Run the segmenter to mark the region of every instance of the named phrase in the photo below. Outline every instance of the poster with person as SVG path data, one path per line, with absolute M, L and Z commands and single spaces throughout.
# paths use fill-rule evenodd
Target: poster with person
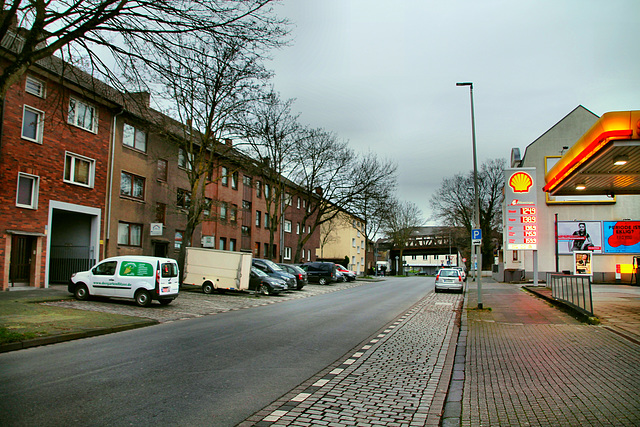
M 558 221 L 558 254 L 572 254 L 577 251 L 588 251 L 599 254 L 603 253 L 602 250 L 602 221 Z
M 587 251 L 577 251 L 573 253 L 574 259 L 574 275 L 585 275 L 592 276 L 592 253 Z

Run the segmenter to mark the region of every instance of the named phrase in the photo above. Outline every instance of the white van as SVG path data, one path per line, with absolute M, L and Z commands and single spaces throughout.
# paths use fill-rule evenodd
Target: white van
M 179 269 L 176 261 L 172 259 L 147 256 L 120 256 L 105 259 L 88 271 L 74 273 L 71 277 L 71 281 L 68 287 L 69 292 L 74 294 L 77 300 L 85 300 L 92 296 L 102 296 L 134 299 L 139 306 L 149 306 L 152 300 L 158 300 L 160 304 L 167 305 L 177 297 L 179 292 Z

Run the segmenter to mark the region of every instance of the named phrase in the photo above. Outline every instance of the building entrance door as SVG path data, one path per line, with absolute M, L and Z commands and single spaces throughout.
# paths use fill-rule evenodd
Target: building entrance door
M 11 253 L 9 279 L 10 286 L 29 286 L 30 282 L 32 255 L 32 249 L 34 245 L 34 236 L 14 235 L 12 237 Z

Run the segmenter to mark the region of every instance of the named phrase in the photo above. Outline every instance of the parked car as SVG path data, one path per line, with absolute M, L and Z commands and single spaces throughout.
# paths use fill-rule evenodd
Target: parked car
M 435 292 L 440 292 L 446 290 L 463 292 L 464 283 L 461 275 L 459 270 L 452 268 L 441 268 L 438 272 L 436 276 L 435 283 Z
M 282 269 L 291 274 L 296 278 L 297 287 L 295 288 L 300 291 L 308 283 L 308 279 L 307 274 L 303 269 L 298 266 L 290 264 L 278 264 Z
M 153 300 L 157 300 L 163 305 L 167 305 L 177 298 L 179 291 L 179 270 L 177 262 L 173 259 L 147 256 L 120 256 L 105 259 L 88 271 L 74 273 L 71 277 L 67 290 L 79 300 L 86 300 L 93 296 L 101 296 L 134 299 L 139 306 L 149 306 Z
M 467 277 L 466 272 L 464 267 L 452 267 L 454 268 L 459 271 L 460 271 L 463 281 L 465 281 L 466 283 Z
M 347 282 L 347 280 L 346 276 L 342 274 L 339 270 L 336 269 L 336 282 Z
M 264 295 L 276 295 L 288 288 L 285 282 L 277 278 L 273 277 L 256 267 L 251 267 L 249 282 L 249 289 Z
M 297 288 L 297 285 L 295 277 L 284 270 L 274 262 L 270 260 L 255 258 L 252 261 L 252 265 L 257 268 L 261 270 L 267 274 L 283 281 L 287 287 L 287 290 L 293 290 Z
M 310 283 L 314 282 L 323 285 L 333 282 L 337 281 L 336 268 L 334 263 L 330 262 L 309 262 L 301 265 L 301 267 L 306 271 L 308 276 L 308 280 Z
M 339 264 L 336 264 L 336 268 L 342 275 L 346 277 L 347 281 L 355 281 L 356 279 L 356 273 L 347 269 L 343 266 Z

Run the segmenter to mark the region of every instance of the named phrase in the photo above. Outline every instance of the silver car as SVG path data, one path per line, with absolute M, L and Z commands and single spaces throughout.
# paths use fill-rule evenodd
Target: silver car
M 454 268 L 443 268 L 438 271 L 435 282 L 435 292 L 448 291 L 457 291 L 461 293 L 463 292 L 464 282 L 462 277 L 460 271 Z

